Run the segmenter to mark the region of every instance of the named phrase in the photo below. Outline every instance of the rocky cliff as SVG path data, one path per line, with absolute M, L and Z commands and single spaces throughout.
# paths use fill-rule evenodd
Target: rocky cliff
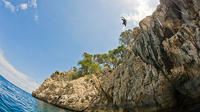
M 74 73 L 73 71 L 68 71 L 70 72 L 62 72 L 60 73 L 56 72 L 52 74 L 50 78 L 46 79 L 41 86 L 32 93 L 33 96 L 39 99 L 47 102 L 54 105 L 71 110 L 77 111 L 81 111 L 86 110 L 89 108 L 94 108 L 97 106 L 94 104 L 98 104 L 99 107 L 100 105 L 101 104 L 108 104 L 108 99 L 105 97 L 104 96 L 102 91 L 101 90 L 98 79 L 97 78 L 95 75 L 90 75 L 83 77 L 80 78 L 76 80 L 69 81 L 68 76 Z
M 199 102 L 200 94 L 200 0 L 160 0 L 160 4 L 152 15 L 152 16 L 147 17 L 141 21 L 138 28 L 134 28 L 134 34 L 135 41 L 130 51 L 125 54 L 123 62 L 119 67 L 114 70 L 103 70 L 100 74 L 91 75 L 89 80 L 85 80 L 85 77 L 72 81 L 68 82 L 51 78 L 47 79 L 40 87 L 40 88 L 33 92 L 33 96 L 58 106 L 78 111 L 93 109 L 100 107 L 113 107 L 122 108 L 122 111 L 145 112 L 170 111 L 168 112 L 176 111 L 183 111 L 189 108 L 188 112 L 193 110 L 189 107 Z M 198 106 L 196 109 L 200 110 Z M 182 108 L 184 110 L 178 110 Z

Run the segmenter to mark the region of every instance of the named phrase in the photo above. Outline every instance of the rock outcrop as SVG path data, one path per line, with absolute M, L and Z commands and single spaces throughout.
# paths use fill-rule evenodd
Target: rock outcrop
M 54 105 L 71 110 L 80 111 L 86 110 L 86 109 L 95 107 L 96 105 L 94 104 L 98 104 L 100 106 L 101 102 L 102 103 L 106 104 L 108 102 L 107 98 L 103 97 L 102 93 L 100 89 L 100 86 L 97 79 L 95 75 L 90 75 L 83 77 L 80 78 L 76 80 L 68 81 L 67 76 L 68 75 L 75 73 L 71 71 L 69 72 L 55 73 L 51 75 L 51 78 L 46 79 L 40 87 L 34 91 L 32 93 L 33 96 L 39 99 L 47 102 Z
M 69 82 L 55 81 L 51 78 L 46 80 L 39 89 L 33 92 L 33 96 L 61 107 L 79 111 L 100 107 L 104 107 L 111 106 L 123 108 L 122 111 L 145 112 L 183 111 L 188 109 L 192 105 L 200 102 L 200 26 L 200 0 L 160 0 L 160 4 L 152 15 L 152 16 L 147 17 L 140 22 L 140 27 L 134 29 L 135 42 L 130 51 L 125 54 L 123 63 L 119 67 L 114 70 L 106 70 L 101 72 L 100 74 L 92 75 L 92 81 L 87 82 L 82 78 Z M 87 99 L 86 96 L 90 96 Z M 182 108 L 184 110 L 178 110 Z

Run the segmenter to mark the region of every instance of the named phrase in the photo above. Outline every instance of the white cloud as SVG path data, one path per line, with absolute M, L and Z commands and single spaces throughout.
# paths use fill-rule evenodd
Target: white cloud
M 131 24 L 138 25 L 139 21 L 140 21 L 147 16 L 151 15 L 153 11 L 154 11 L 156 7 L 159 3 L 159 0 L 124 0 L 119 2 L 123 2 L 122 4 L 126 12 L 123 13 L 119 16 L 124 16 L 127 20 L 127 21 L 131 23 Z
M 37 8 L 37 0 L 28 0 L 28 3 L 30 6 L 31 7 Z
M 6 5 L 4 6 L 8 8 L 12 11 L 10 12 L 16 12 L 14 11 L 18 12 L 21 8 L 21 10 L 25 10 L 29 8 L 32 8 L 37 9 L 37 0 L 27 0 L 27 3 L 21 3 L 17 5 L 13 5 L 12 2 L 10 2 L 6 0 L 2 0 L 2 2 Z M 38 19 L 38 15 L 35 14 L 34 18 L 35 21 L 39 20 Z M 35 13 L 38 11 L 36 9 Z
M 28 7 L 28 5 L 26 3 L 22 3 L 21 5 L 20 3 L 20 7 L 22 10 L 26 10 Z
M 11 2 L 4 0 L 2 0 L 5 5 L 5 7 L 9 8 L 11 11 L 11 12 L 15 12 L 15 7 Z
M 14 66 L 11 65 L 6 59 L 3 54 L 3 52 L 0 48 L 0 74 L 8 80 L 17 86 L 21 88 L 30 93 L 38 87 L 40 86 L 36 83 L 32 81 L 31 80 L 28 76 L 21 72 L 15 69 Z

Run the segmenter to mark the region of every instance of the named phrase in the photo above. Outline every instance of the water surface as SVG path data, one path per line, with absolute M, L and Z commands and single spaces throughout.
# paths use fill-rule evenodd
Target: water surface
M 0 112 L 70 112 L 70 111 L 62 109 L 46 103 L 42 101 L 35 99 L 37 98 L 32 97 L 32 95 L 24 91 L 10 82 L 0 75 Z

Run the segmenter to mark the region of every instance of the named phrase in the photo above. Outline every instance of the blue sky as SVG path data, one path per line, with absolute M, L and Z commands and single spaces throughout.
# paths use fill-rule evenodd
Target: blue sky
M 120 16 L 125 16 L 128 21 L 128 27 L 125 29 L 132 28 L 137 25 L 139 20 L 152 13 L 158 3 L 158 0 L 153 1 L 149 0 L 139 1 L 141 0 L 67 0 L 0 0 L 0 73 L 7 79 L 23 89 L 30 92 L 40 84 L 56 70 L 63 71 L 69 70 L 74 66 L 75 66 L 80 59 L 83 52 L 96 53 L 104 53 L 111 49 L 115 48 L 119 45 L 118 39 L 120 34 L 124 29 L 121 24 Z

